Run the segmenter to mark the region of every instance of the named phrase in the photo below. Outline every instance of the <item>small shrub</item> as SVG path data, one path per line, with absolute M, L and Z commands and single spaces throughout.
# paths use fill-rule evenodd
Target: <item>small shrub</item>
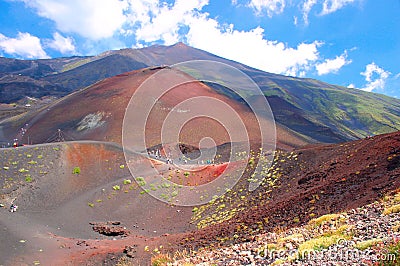
M 120 169 L 124 169 L 125 168 L 125 164 L 124 166 L 123 164 L 119 166 Z
M 120 186 L 118 185 L 114 185 L 113 188 L 113 190 L 117 190 L 115 191 L 120 190 Z
M 88 205 L 90 207 L 94 207 L 94 203 L 89 202 Z
M 30 182 L 32 182 L 32 179 L 30 175 L 27 175 L 25 179 L 25 181 L 29 183 Z
M 330 236 L 322 236 L 315 238 L 309 240 L 303 243 L 299 246 L 298 250 L 300 257 L 305 257 L 306 254 L 312 251 L 319 251 L 323 249 L 338 243 L 339 240 L 343 239 L 341 236 L 337 235 L 334 235 Z
M 371 247 L 375 246 L 383 241 L 381 240 L 383 239 L 368 239 L 370 240 L 362 241 L 360 242 L 355 245 L 356 248 L 363 251 Z
M 124 185 L 130 184 L 133 182 L 129 179 L 125 179 L 123 182 Z
M 151 265 L 154 266 L 165 266 L 169 264 L 167 263 L 172 263 L 172 258 L 167 254 L 159 254 L 154 257 L 151 258 Z
M 394 198 L 394 201 L 397 202 L 395 203 L 400 202 L 400 193 L 397 193 Z
M 145 186 L 146 184 L 146 182 L 143 177 L 137 177 L 136 180 L 139 186 Z
M 400 212 L 400 204 L 396 204 L 398 205 L 395 205 L 385 209 L 384 210 L 382 214 L 384 215 L 388 215 L 393 213 L 397 213 Z
M 80 174 L 81 172 L 81 171 L 80 167 L 74 167 L 73 172 L 71 173 L 76 174 Z
M 313 226 L 318 227 L 323 224 L 325 223 L 329 223 L 336 219 L 340 217 L 340 215 L 338 214 L 327 214 L 320 217 L 310 220 L 308 224 Z

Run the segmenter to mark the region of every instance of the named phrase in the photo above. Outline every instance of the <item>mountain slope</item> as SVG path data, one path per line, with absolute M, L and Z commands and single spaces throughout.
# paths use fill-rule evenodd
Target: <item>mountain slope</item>
M 100 80 L 126 72 L 147 67 L 146 64 L 136 61 L 131 58 L 116 54 L 112 54 L 110 55 L 87 63 L 63 72 L 43 77 L 42 79 L 51 83 L 67 89 L 70 91 L 88 86 L 95 83 Z
M 14 75 L 19 72 L 32 78 L 27 84 L 10 80 L 0 83 L 2 93 L 0 101 L 17 100 L 25 95 L 36 97 L 40 97 L 47 94 L 55 96 L 65 95 L 69 92 L 83 88 L 102 79 L 131 70 L 136 70 L 145 66 L 169 65 L 189 60 L 212 60 L 228 64 L 241 70 L 252 78 L 259 86 L 269 101 L 277 122 L 283 126 L 315 142 L 335 143 L 360 138 L 367 136 L 400 130 L 400 100 L 373 93 L 328 84 L 317 80 L 289 77 L 268 73 L 219 57 L 207 52 L 180 43 L 170 46 L 157 45 L 140 49 L 125 49 L 106 52 L 97 56 L 87 57 L 73 57 L 69 59 L 56 59 L 29 61 L 18 60 L 17 65 L 12 68 L 3 65 L 6 59 L 0 60 L 0 69 L 5 71 L 2 75 Z M 213 84 L 206 84 L 219 92 L 239 101 L 230 91 Z
M 172 46 L 153 46 L 139 50 L 127 49 L 109 52 L 108 54 L 119 54 L 132 57 L 136 60 L 144 62 L 149 65 L 168 65 L 190 60 L 213 60 L 231 65 L 241 70 L 252 78 L 259 86 L 269 101 L 273 112 L 278 122 L 293 130 L 320 142 L 339 142 L 364 137 L 370 135 L 380 134 L 400 130 L 400 100 L 381 95 L 329 84 L 317 80 L 282 76 L 261 71 L 233 61 L 228 60 L 200 50 L 179 43 Z M 232 96 L 227 90 L 220 91 L 226 95 Z
M 17 137 L 22 143 L 27 143 L 29 138 L 30 143 L 41 143 L 50 141 L 59 128 L 67 135 L 66 140 L 95 140 L 121 143 L 123 120 L 130 99 L 142 82 L 161 70 L 169 76 L 160 79 L 159 82 L 171 78 L 190 77 L 182 72 L 165 67 L 166 68 L 147 68 L 125 73 L 99 82 L 83 90 L 78 91 L 67 96 L 44 108 L 4 121 L 0 124 L 0 136 L 9 141 Z M 148 147 L 161 144 L 161 128 L 168 114 L 173 113 L 178 116 L 180 110 L 172 111 L 173 107 L 192 97 L 199 97 L 204 96 L 219 100 L 227 104 L 236 111 L 246 127 L 251 142 L 259 143 L 259 131 L 257 122 L 253 114 L 247 106 L 218 93 L 201 82 L 189 82 L 178 86 L 164 95 L 156 102 L 147 118 L 146 133 Z M 180 133 L 180 140 L 184 143 L 197 146 L 202 138 L 206 136 L 213 138 L 217 145 L 223 144 L 231 141 L 225 128 L 215 120 L 204 117 L 199 117 L 185 123 Z M 311 143 L 308 139 L 278 124 L 277 131 L 279 147 L 285 149 L 302 146 Z M 202 109 L 211 107 L 193 105 L 190 109 L 182 113 L 191 112 L 195 113 Z M 242 130 L 237 125 L 233 125 L 233 131 L 238 132 Z M 16 135 L 23 127 L 26 133 Z M 232 114 L 224 114 L 227 119 Z M 132 131 L 141 133 L 142 129 Z M 273 126 L 268 120 L 267 124 Z M 241 142 L 247 139 L 240 139 Z M 139 108 L 137 112 L 142 112 Z

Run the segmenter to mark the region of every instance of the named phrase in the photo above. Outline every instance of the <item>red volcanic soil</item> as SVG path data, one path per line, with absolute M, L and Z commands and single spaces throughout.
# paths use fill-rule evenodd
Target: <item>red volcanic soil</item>
M 171 175 L 171 181 L 177 184 L 188 186 L 196 186 L 206 184 L 211 182 L 222 175 L 227 168 L 229 163 L 219 163 L 221 164 L 216 164 L 201 166 L 191 166 L 189 171 L 182 170 L 178 170 L 174 167 L 170 167 L 169 166 L 170 170 L 164 172 L 163 177 L 167 178 Z M 155 163 L 156 169 L 157 167 L 157 163 Z M 161 166 L 165 166 L 162 163 Z
M 150 68 L 130 72 L 106 79 L 91 86 L 61 99 L 49 106 L 38 111 L 32 112 L 5 122 L 2 133 L 6 138 L 13 139 L 20 128 L 25 127 L 27 131 L 21 142 L 28 143 L 28 136 L 31 143 L 39 143 L 48 142 L 60 128 L 64 133 L 66 140 L 88 140 L 107 141 L 121 143 L 122 127 L 125 111 L 132 96 L 143 82 L 154 74 L 162 71 L 162 78 L 158 78 L 159 82 L 172 82 L 175 80 L 188 80 L 189 76 L 168 68 Z M 250 139 L 257 140 L 259 135 L 259 130 L 254 116 L 246 106 L 216 92 L 204 84 L 196 81 L 182 84 L 175 87 L 159 99 L 154 105 L 146 123 L 146 140 L 149 147 L 160 143 L 160 130 L 166 117 L 174 106 L 192 97 L 203 96 L 218 100 L 231 106 L 243 121 L 247 129 Z M 182 129 L 180 135 L 180 142 L 199 146 L 199 140 L 205 136 L 213 138 L 217 145 L 230 142 L 229 135 L 219 121 L 204 117 L 198 117 L 187 122 Z M 277 125 L 278 146 L 284 149 L 289 149 L 305 145 L 309 142 L 288 129 Z M 201 105 L 202 106 L 191 106 L 190 112 L 200 112 L 214 107 Z M 223 112 L 226 118 L 233 117 L 229 112 Z M 145 129 L 133 128 L 133 134 L 137 131 L 141 132 Z M 176 112 L 187 112 L 178 108 Z M 233 127 L 232 131 L 238 131 L 238 127 Z M 142 110 L 133 110 L 139 112 Z
M 214 202 L 207 205 L 202 209 L 201 218 L 190 221 L 191 209 L 174 206 L 154 207 L 155 203 L 145 197 L 138 199 L 136 207 L 143 206 L 152 209 L 152 216 L 138 225 L 162 229 L 153 234 L 150 230 L 142 231 L 129 226 L 130 234 L 126 237 L 119 237 L 115 240 L 101 238 L 97 239 L 75 239 L 51 235 L 45 243 L 54 248 L 56 256 L 51 262 L 37 252 L 27 253 L 27 258 L 40 258 L 49 263 L 58 264 L 62 263 L 96 265 L 102 263 L 106 265 L 114 264 L 122 257 L 126 257 L 124 250 L 134 257 L 124 258 L 136 265 L 148 265 L 151 257 L 155 255 L 156 248 L 163 253 L 173 254 L 178 250 L 220 246 L 252 239 L 258 234 L 270 231 L 281 230 L 304 223 L 312 218 L 328 213 L 340 212 L 367 204 L 400 187 L 400 131 L 367 139 L 335 145 L 323 145 L 300 149 L 291 153 L 279 152 L 275 154 L 275 163 L 271 171 L 273 177 L 269 181 L 276 179 L 273 185 L 265 183 L 253 192 L 247 191 L 248 181 L 251 171 L 247 171 L 236 187 Z M 218 220 L 225 210 L 238 210 L 227 220 Z M 195 230 L 194 225 L 208 218 L 208 223 L 203 223 L 203 228 Z M 204 171 L 210 172 L 222 170 L 223 164 L 215 168 L 211 166 Z M 111 222 L 117 219 L 117 213 L 111 213 L 108 217 Z M 184 228 L 179 231 L 170 226 L 175 225 Z M 121 224 L 129 223 L 125 216 Z M 85 159 L 77 157 L 72 161 Z M 107 207 L 108 212 L 113 208 Z
M 279 155 L 279 162 L 275 168 L 280 176 L 277 183 L 277 187 L 271 191 L 264 186 L 247 195 L 245 202 L 239 203 L 245 209 L 228 221 L 210 226 L 195 232 L 188 234 L 187 239 L 193 239 L 182 246 L 196 246 L 223 245 L 218 239 L 228 239 L 225 243 L 244 241 L 259 233 L 283 229 L 306 222 L 313 217 L 317 217 L 329 213 L 340 212 L 365 205 L 380 198 L 385 194 L 400 188 L 400 131 L 367 139 L 335 145 L 320 146 L 296 150 L 292 155 L 284 154 Z M 232 238 L 235 234 L 240 237 Z

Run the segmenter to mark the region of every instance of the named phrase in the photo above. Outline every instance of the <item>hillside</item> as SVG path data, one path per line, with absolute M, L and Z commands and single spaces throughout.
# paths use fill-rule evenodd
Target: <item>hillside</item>
M 45 96 L 61 97 L 75 90 L 81 89 L 102 79 L 148 66 L 170 65 L 180 62 L 190 60 L 213 60 L 231 65 L 241 70 L 255 80 L 269 101 L 273 112 L 278 123 L 314 142 L 335 143 L 367 136 L 395 131 L 400 129 L 400 100 L 381 95 L 333 85 L 315 80 L 282 76 L 257 70 L 236 62 L 230 61 L 201 50 L 179 43 L 172 46 L 162 46 L 158 45 L 139 49 L 125 49 L 106 52 L 97 56 L 85 57 L 77 57 L 41 60 L 21 60 L 1 58 L 0 63 L 0 102 L 12 103 L 19 100 L 26 96 L 39 98 Z M 226 89 L 220 89 L 217 85 L 207 84 L 221 93 L 240 101 Z
M 31 143 L 42 143 L 50 141 L 51 137 L 60 129 L 68 136 L 65 140 L 90 140 L 107 141 L 121 143 L 122 131 L 122 125 L 126 109 L 130 99 L 140 84 L 145 80 L 162 69 L 166 74 L 170 74 L 176 78 L 193 79 L 187 75 L 168 68 L 148 68 L 127 73 L 103 80 L 85 89 L 74 93 L 38 110 L 34 110 L 23 115 L 6 120 L 0 123 L 0 137 L 7 139 L 14 139 L 21 127 L 26 130 L 26 134 L 17 136 L 22 143 L 28 143 L 28 137 Z M 146 136 L 148 140 L 148 147 L 161 144 L 161 127 L 170 110 L 178 104 L 192 97 L 205 96 L 225 102 L 235 110 L 246 126 L 251 142 L 259 143 L 258 137 L 259 132 L 258 123 L 249 108 L 242 104 L 216 92 L 201 82 L 191 82 L 177 87 L 163 96 L 158 100 L 148 118 Z M 224 128 L 215 121 L 205 118 L 198 118 L 185 125 L 180 136 L 182 142 L 197 146 L 201 138 L 207 136 L 213 138 L 217 145 L 230 142 L 229 136 Z M 308 139 L 283 126 L 277 125 L 278 147 L 285 149 L 302 146 L 311 143 Z M 158 82 L 165 82 L 162 78 Z M 266 121 L 272 126 L 271 121 Z M 241 131 L 236 127 L 236 132 Z M 199 110 L 207 106 L 201 106 Z M 197 112 L 194 108 L 191 112 Z M 246 141 L 244 138 L 239 141 Z M 228 118 L 229 114 L 224 114 Z
M 285 250 L 291 248 L 281 238 L 298 236 L 291 246 L 297 248 L 303 243 L 313 245 L 311 240 L 327 236 L 332 237 L 327 248 L 335 245 L 338 237 L 350 238 L 358 243 L 370 238 L 381 238 L 392 245 L 398 235 L 398 209 L 394 209 L 399 196 L 393 197 L 399 186 L 400 156 L 399 152 L 400 132 L 357 141 L 275 153 L 274 162 L 261 186 L 253 192 L 247 190 L 254 167 L 249 164 L 248 169 L 234 188 L 205 205 L 193 207 L 176 206 L 173 201 L 164 203 L 143 192 L 139 178 L 134 182 L 127 169 L 120 145 L 101 142 L 77 142 L 39 145 L 1 150 L 2 165 L 0 170 L 1 192 L 0 202 L 7 207 L 12 201 L 20 207 L 16 214 L 0 208 L 1 226 L 6 233 L 1 235 L 0 263 L 8 265 L 27 263 L 55 264 L 115 265 L 118 261 L 131 265 L 147 265 L 152 257 L 156 258 L 161 253 L 182 259 L 195 252 L 214 252 L 208 257 L 202 259 L 202 253 L 188 261 L 200 262 L 218 255 L 225 248 L 225 257 L 243 263 L 255 256 L 252 247 L 260 248 L 267 244 L 284 245 Z M 155 162 L 155 166 L 161 174 L 179 176 L 176 166 Z M 326 214 L 333 214 L 319 220 L 333 223 L 306 231 L 307 226 L 317 222 L 316 218 Z M 373 232 L 354 226 L 360 219 L 366 227 L 370 221 L 377 229 Z M 139 155 L 132 163 L 139 171 L 147 159 Z M 231 255 L 233 245 L 246 252 L 237 257 Z M 190 174 L 206 175 L 213 170 L 207 168 Z M 384 197 L 382 205 L 364 206 Z M 358 207 L 362 207 L 372 211 L 368 216 Z M 380 216 L 381 212 L 392 207 L 392 214 L 386 210 L 386 216 Z M 257 161 L 263 154 L 252 153 Z M 368 243 L 372 247 L 380 242 Z M 153 189 L 169 189 L 164 186 Z M 219 155 L 224 156 L 224 148 Z M 150 174 L 142 171 L 143 176 Z

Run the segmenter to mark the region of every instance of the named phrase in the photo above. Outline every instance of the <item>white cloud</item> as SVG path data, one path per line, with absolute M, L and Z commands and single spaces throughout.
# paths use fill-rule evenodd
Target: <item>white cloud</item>
M 20 56 L 23 58 L 27 58 L 31 59 L 36 58 L 48 58 L 47 53 L 43 50 L 39 37 L 33 36 L 28 33 L 23 33 L 19 32 L 16 38 L 11 38 L 7 37 L 0 33 L 0 49 L 4 51 L 5 53 Z
M 250 0 L 248 6 L 254 9 L 257 15 L 262 15 L 264 11 L 265 12 L 266 12 L 269 17 L 272 17 L 273 14 L 279 14 L 283 12 L 285 8 L 285 0 Z
M 309 68 L 311 63 L 318 59 L 318 47 L 322 44 L 316 41 L 308 44 L 302 42 L 294 48 L 288 46 L 281 42 L 268 40 L 263 37 L 264 30 L 258 27 L 249 31 L 242 31 L 234 30 L 232 25 L 223 29 L 216 20 L 209 18 L 203 14 L 198 14 L 198 16 L 189 18 L 190 29 L 187 35 L 187 40 L 190 45 L 219 55 L 226 58 L 244 63 L 250 66 L 271 72 L 292 75 L 298 75 L 301 71 Z
M 324 16 L 322 15 L 327 15 L 335 12 L 341 9 L 347 5 L 361 0 L 304 0 L 301 6 L 301 4 L 300 3 L 299 7 L 302 13 L 305 25 L 309 25 L 309 14 L 311 10 L 313 7 L 318 5 L 321 9 L 319 15 Z
M 347 52 L 346 52 L 339 56 L 338 57 L 337 55 L 335 59 L 327 59 L 322 63 L 320 63 L 316 65 L 316 69 L 318 73 L 319 76 L 331 73 L 336 73 L 344 66 L 351 63 L 352 62 L 351 60 L 347 60 Z
M 67 1 L 57 0 L 22 0 L 27 5 L 37 10 L 37 13 L 41 16 L 54 21 L 57 25 L 57 29 L 63 32 L 76 33 L 84 37 L 96 40 L 104 38 L 112 37 L 115 32 L 123 25 L 126 20 L 124 12 L 128 6 L 127 1 L 113 0 L 104 0 L 100 2 L 97 0 L 71 0 Z
M 362 75 L 365 77 L 366 85 L 362 90 L 368 91 L 370 92 L 377 89 L 382 89 L 382 91 L 385 87 L 385 83 L 388 78 L 391 74 L 390 72 L 386 71 L 377 65 L 373 62 L 369 64 L 366 67 L 365 71 L 360 73 Z
M 173 44 L 179 41 L 183 41 L 194 47 L 205 50 L 226 58 L 244 63 L 248 65 L 265 71 L 296 76 L 304 76 L 319 60 L 319 48 L 323 43 L 316 41 L 291 46 L 276 40 L 270 40 L 264 36 L 264 28 L 258 27 L 244 31 L 235 30 L 234 25 L 221 25 L 215 18 L 210 18 L 209 14 L 202 11 L 203 7 L 208 5 L 209 0 L 177 0 L 172 3 L 156 0 L 103 0 L 100 5 L 97 0 L 72 0 L 68 1 L 56 0 L 20 0 L 37 10 L 38 14 L 55 21 L 59 32 L 73 32 L 92 40 L 101 41 L 114 40 L 117 34 L 126 38 L 133 36 L 136 42 L 135 47 L 139 47 L 154 43 Z M 246 0 L 247 6 L 250 6 L 258 12 L 266 12 L 269 16 L 283 12 L 287 3 L 293 3 L 285 0 Z M 58 33 L 49 47 L 68 53 L 74 50 L 73 40 Z M 237 4 L 236 0 L 231 4 Z M 308 0 L 311 6 L 312 1 Z
M 358 0 L 324 0 L 323 4 L 323 8 L 321 14 L 324 15 L 328 14 L 333 13 L 345 6 L 354 2 Z
M 208 0 L 196 0 L 188 1 L 181 0 L 176 2 L 173 6 L 164 5 L 160 6 L 155 6 L 154 4 L 148 5 L 143 10 L 147 9 L 146 13 L 151 13 L 151 19 L 143 17 L 143 14 L 135 14 L 129 19 L 132 21 L 140 22 L 141 25 L 135 33 L 137 39 L 147 42 L 154 42 L 158 40 L 163 40 L 166 45 L 173 44 L 181 40 L 181 35 L 179 31 L 184 25 L 187 17 L 193 17 L 195 10 L 199 10 L 204 6 L 208 4 Z
M 76 49 L 73 43 L 73 39 L 70 37 L 64 37 L 60 34 L 57 32 L 53 34 L 53 40 L 48 41 L 47 46 L 53 49 L 62 53 L 63 54 L 71 54 L 76 53 Z
M 140 47 L 145 44 L 161 41 L 168 45 L 182 40 L 194 47 L 205 50 L 223 57 L 241 62 L 256 68 L 271 72 L 292 75 L 304 75 L 318 58 L 318 47 L 322 44 L 317 41 L 310 43 L 300 43 L 295 47 L 291 47 L 281 42 L 265 39 L 263 29 L 259 27 L 246 31 L 239 31 L 234 29 L 234 25 L 221 25 L 216 19 L 210 18 L 208 14 L 200 11 L 204 6 L 208 4 L 208 0 L 180 0 L 171 5 L 161 4 L 154 0 L 144 0 L 130 2 L 132 12 L 128 17 L 130 28 L 122 33 L 135 35 L 137 42 L 135 47 Z
M 306 25 L 308 25 L 309 21 L 308 20 L 308 15 L 312 8 L 317 2 L 317 0 L 306 0 L 303 4 L 302 9 L 303 15 L 303 19 Z
M 264 37 L 264 29 L 259 27 L 244 31 L 235 30 L 233 24 L 227 25 L 221 25 L 216 19 L 210 18 L 208 13 L 201 12 L 202 8 L 208 4 L 208 0 L 179 0 L 172 4 L 161 4 L 154 0 L 144 0 L 130 2 L 132 12 L 128 17 L 130 28 L 123 31 L 124 34 L 134 34 L 137 41 L 135 48 L 146 44 L 160 41 L 167 45 L 183 41 L 194 47 L 208 51 L 229 59 L 241 62 L 250 66 L 271 72 L 292 75 L 304 75 L 318 59 L 318 47 L 322 44 L 317 41 L 309 43 L 300 43 L 294 47 L 290 47 L 284 43 L 273 40 L 269 40 Z

